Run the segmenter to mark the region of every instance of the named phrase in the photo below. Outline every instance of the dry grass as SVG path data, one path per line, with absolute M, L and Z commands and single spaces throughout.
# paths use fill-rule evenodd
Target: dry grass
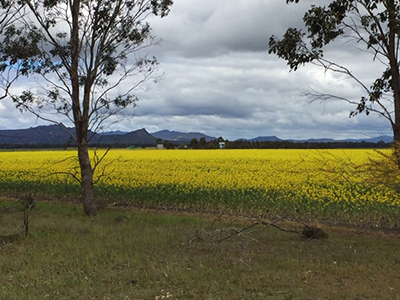
M 394 232 L 390 234 L 380 232 L 364 231 L 325 227 L 330 239 L 320 240 L 307 240 L 292 234 L 279 231 L 271 227 L 255 227 L 244 235 L 235 236 L 218 243 L 209 239 L 193 238 L 200 233 L 213 233 L 220 229 L 225 228 L 230 220 L 220 220 L 213 222 L 214 217 L 204 217 L 140 211 L 123 211 L 118 209 L 103 211 L 98 217 L 92 218 L 83 217 L 80 206 L 38 203 L 37 208 L 31 212 L 30 234 L 27 239 L 2 245 L 0 249 L 0 299 L 211 299 L 400 299 L 400 235 Z M 4 229 L 10 223 L 7 218 L 18 220 L 21 212 L 15 211 L 3 216 L 1 222 Z M 240 222 L 228 226 L 246 226 Z

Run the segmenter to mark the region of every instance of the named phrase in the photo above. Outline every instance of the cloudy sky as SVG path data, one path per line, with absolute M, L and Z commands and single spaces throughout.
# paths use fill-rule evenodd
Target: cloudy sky
M 374 115 L 349 118 L 349 112 L 355 107 L 342 101 L 315 102 L 310 104 L 310 99 L 303 95 L 310 91 L 331 93 L 357 101 L 363 92 L 352 82 L 336 74 L 327 73 L 314 66 L 301 67 L 297 72 L 290 72 L 285 62 L 268 53 L 268 40 L 271 35 L 281 36 L 289 26 L 300 27 L 302 15 L 313 1 L 303 1 L 299 4 L 286 5 L 286 0 L 175 0 L 170 15 L 162 19 L 150 19 L 154 35 L 161 40 L 160 45 L 148 50 L 151 55 L 155 55 L 160 63 L 158 72 L 164 74 L 162 80 L 149 86 L 146 92 L 138 91 L 139 100 L 137 108 L 127 111 L 131 117 L 112 126 L 113 130 L 129 131 L 144 128 L 151 132 L 165 129 L 179 131 L 195 131 L 230 140 L 275 135 L 282 139 L 331 138 L 365 138 L 391 134 L 389 122 Z M 383 65 L 369 66 L 372 58 L 348 44 L 333 46 L 327 54 L 331 59 L 349 67 L 356 74 L 370 84 Z M 0 129 L 26 128 L 42 124 L 31 115 L 19 113 L 8 101 L 0 103 Z

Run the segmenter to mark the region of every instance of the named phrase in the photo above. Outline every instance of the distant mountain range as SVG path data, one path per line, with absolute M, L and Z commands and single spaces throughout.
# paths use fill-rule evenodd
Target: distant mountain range
M 170 141 L 177 144 L 189 143 L 194 137 L 198 140 L 205 138 L 207 142 L 217 138 L 197 132 L 181 132 L 165 130 L 154 132 L 150 134 L 144 127 L 143 129 L 127 132 L 118 131 L 102 133 L 89 133 L 91 144 L 117 146 L 126 146 L 130 145 L 141 146 L 155 146 L 158 139 Z M 74 139 L 72 135 L 74 132 L 74 128 L 66 128 L 60 125 L 50 125 L 46 126 L 39 126 L 26 129 L 6 130 L 0 130 L 0 148 L 10 148 L 22 146 L 29 147 L 59 146 L 66 147 L 75 145 Z M 353 139 L 337 140 L 326 138 L 327 139 L 288 140 L 292 142 L 324 143 L 335 142 L 352 142 L 357 143 L 362 142 L 377 143 L 381 141 L 389 143 L 393 141 L 392 136 L 379 136 L 379 137 L 364 139 Z M 275 136 L 261 136 L 251 139 L 238 139 L 246 141 L 257 141 L 261 142 L 270 141 L 285 141 Z
M 67 147 L 76 145 L 74 137 L 74 128 L 67 128 L 61 125 L 51 125 L 47 126 L 40 126 L 27 129 L 5 130 L 0 130 L 0 147 L 11 147 L 24 145 L 27 146 L 60 146 Z M 118 132 L 116 133 L 96 134 L 98 133 L 89 132 L 90 144 L 105 145 L 126 145 L 151 146 L 155 145 L 157 139 L 145 130 L 145 129 L 141 129 L 127 133 Z
M 356 139 L 347 139 L 337 140 L 329 138 L 312 139 L 300 140 L 290 139 L 287 141 L 302 143 L 323 143 L 344 142 L 352 142 L 357 143 L 364 142 L 373 143 L 377 143 L 382 141 L 386 143 L 390 143 L 394 141 L 392 136 L 379 136 L 377 137 L 370 138 Z M 238 139 L 241 140 L 253 142 L 257 141 L 261 142 L 272 141 L 285 141 L 275 136 L 260 136 L 252 139 Z
M 191 132 L 187 133 L 174 131 L 164 130 L 160 131 L 156 131 L 158 132 L 151 133 L 151 135 L 157 138 L 164 140 L 168 140 L 172 142 L 181 143 L 186 143 L 190 142 L 193 138 L 200 140 L 201 138 L 205 138 L 207 142 L 216 139 L 216 137 L 209 136 L 201 133 L 195 132 Z

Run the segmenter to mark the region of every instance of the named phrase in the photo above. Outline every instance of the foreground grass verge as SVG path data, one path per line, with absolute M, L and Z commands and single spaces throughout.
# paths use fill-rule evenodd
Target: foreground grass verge
M 261 227 L 246 235 L 236 236 L 218 243 L 193 238 L 197 232 L 213 232 L 226 226 L 230 220 L 214 222 L 214 217 L 184 216 L 141 211 L 104 210 L 95 218 L 84 217 L 80 206 L 39 203 L 31 213 L 30 232 L 27 239 L 2 245 L 0 249 L 0 299 L 190 299 L 400 299 L 400 237 L 395 234 L 370 233 L 330 228 L 325 228 L 331 237 L 326 240 L 308 240 L 268 227 Z M 7 231 L 6 226 L 14 228 L 21 216 L 20 211 L 9 211 L 1 216 L 2 230 Z

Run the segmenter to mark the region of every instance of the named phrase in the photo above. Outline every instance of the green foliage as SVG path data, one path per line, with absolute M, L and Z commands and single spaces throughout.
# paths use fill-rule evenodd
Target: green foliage
M 280 42 L 276 37 L 272 36 L 269 43 L 270 48 L 268 53 L 273 53 L 286 60 L 291 69 L 297 70 L 298 66 L 317 60 L 323 57 L 322 48 L 326 45 L 333 41 L 339 36 L 345 33 L 343 23 L 347 13 L 353 8 L 350 1 L 344 1 L 340 0 L 331 2 L 328 7 L 322 6 L 313 6 L 305 14 L 303 18 L 304 24 L 308 34 L 304 33 L 300 30 L 293 28 L 289 28 Z M 304 39 L 307 38 L 308 42 Z
M 155 15 L 159 15 L 162 17 L 164 17 L 168 15 L 170 6 L 174 3 L 173 2 L 172 0 L 151 0 L 151 4 L 152 6 L 153 12 Z
M 98 99 L 94 99 L 91 108 L 95 112 L 105 108 L 115 114 L 115 109 L 122 109 L 137 102 L 137 98 L 132 92 L 136 84 L 131 84 L 131 88 L 112 99 L 105 96 L 107 90 L 115 86 L 115 81 L 111 82 L 107 79 L 118 70 L 123 80 L 133 73 L 141 74 L 143 78 L 139 82 L 143 81 L 153 72 L 157 65 L 157 59 L 136 56 L 136 61 L 132 61 L 132 54 L 153 43 L 150 25 L 145 21 L 149 12 L 164 17 L 169 13 L 169 7 L 174 3 L 170 0 L 147 0 L 133 1 L 129 0 L 85 1 L 80 1 L 79 15 L 73 10 L 72 3 L 68 3 L 65 8 L 61 8 L 66 2 L 57 0 L 31 0 L 18 5 L 26 5 L 36 19 L 35 23 L 26 18 L 23 22 L 16 20 L 7 29 L 3 34 L 6 42 L 0 45 L 0 68 L 4 70 L 21 61 L 23 65 L 23 75 L 34 72 L 45 76 L 55 72 L 59 80 L 50 91 L 41 96 L 36 95 L 35 101 L 28 101 L 24 95 L 13 97 L 19 108 L 33 111 L 34 104 L 38 104 L 39 109 L 48 104 L 58 112 L 67 115 L 72 119 L 72 83 L 70 79 L 74 78 L 72 48 L 79 46 L 78 60 L 79 82 L 82 97 L 88 94 L 98 95 Z M 78 41 L 73 40 L 70 32 L 64 30 L 65 27 L 74 28 L 73 18 L 78 19 Z M 81 106 L 82 111 L 90 110 Z M 67 14 L 72 14 L 70 19 Z
M 273 53 L 286 60 L 291 69 L 295 71 L 297 70 L 298 66 L 311 62 L 314 60 L 322 57 L 322 51 L 313 49 L 309 50 L 303 40 L 305 33 L 303 33 L 299 30 L 294 28 L 289 28 L 285 34 L 282 41 L 278 41 L 274 36 L 271 37 L 269 43 L 269 53 Z
M 350 113 L 350 117 L 362 113 L 377 113 L 389 120 L 393 129 L 395 140 L 400 140 L 400 121 L 397 116 L 400 109 L 400 74 L 398 64 L 400 24 L 400 5 L 398 1 L 378 0 L 371 1 L 355 0 L 335 0 L 326 5 L 313 5 L 304 15 L 303 19 L 304 27 L 300 29 L 294 28 L 288 28 L 282 39 L 272 36 L 269 41 L 269 53 L 273 53 L 286 61 L 291 70 L 296 70 L 300 66 L 313 62 L 325 69 L 345 74 L 356 82 L 364 91 L 366 95 L 361 96 L 358 104 L 352 101 L 347 101 L 356 104 L 356 109 Z M 350 43 L 356 43 L 358 47 L 362 46 L 371 53 L 372 62 L 377 61 L 382 62 L 386 66 L 382 73 L 382 76 L 369 85 L 360 81 L 352 72 L 339 62 L 331 61 L 324 56 L 324 47 L 340 38 Z M 393 98 L 394 108 L 394 114 L 384 99 Z M 300 0 L 286 0 L 287 3 L 298 3 Z
M 38 44 L 42 37 L 38 29 L 34 26 L 30 28 L 26 26 L 17 28 L 13 23 L 5 28 L 3 35 L 3 41 L 0 45 L 0 72 L 2 72 L 8 68 L 16 68 L 23 76 L 33 72 L 42 61 L 42 54 L 38 46 Z

